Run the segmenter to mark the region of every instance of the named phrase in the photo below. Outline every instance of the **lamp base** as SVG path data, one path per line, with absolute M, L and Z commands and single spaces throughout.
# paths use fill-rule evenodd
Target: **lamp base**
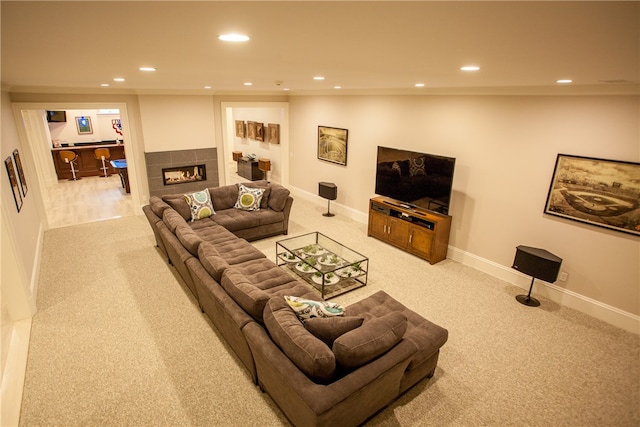
M 530 306 L 532 307 L 536 307 L 540 306 L 540 302 L 536 299 L 527 295 L 517 295 L 516 298 L 517 301 L 524 305 Z
M 331 217 L 335 216 L 335 214 L 328 212 L 321 214 L 326 217 Z

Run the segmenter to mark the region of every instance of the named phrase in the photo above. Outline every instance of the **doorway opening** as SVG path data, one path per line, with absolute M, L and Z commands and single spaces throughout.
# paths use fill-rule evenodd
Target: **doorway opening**
M 134 142 L 126 135 L 130 135 L 125 104 L 114 105 L 42 103 L 38 104 L 16 103 L 14 107 L 14 114 L 19 124 L 19 132 L 24 132 L 25 154 L 37 176 L 41 199 L 40 207 L 46 219 L 47 228 L 55 228 L 127 216 L 133 216 L 139 207 L 139 189 L 135 179 Z M 109 164 L 112 159 L 103 159 L 95 157 L 95 148 L 114 147 L 111 151 L 118 159 L 126 161 L 128 176 L 132 176 L 129 193 L 125 190 L 120 172 Z M 60 151 L 71 151 L 80 155 L 73 166 L 79 170 L 75 179 L 68 179 L 66 168 L 71 168 L 71 164 L 59 162 Z M 48 111 L 66 111 L 67 122 L 48 120 Z

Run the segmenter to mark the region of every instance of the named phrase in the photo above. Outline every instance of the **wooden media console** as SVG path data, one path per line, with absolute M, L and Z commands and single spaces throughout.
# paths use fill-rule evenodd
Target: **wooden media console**
M 446 259 L 452 217 L 427 210 L 410 206 L 396 200 L 384 197 L 370 198 L 368 229 L 368 236 L 372 236 L 426 260 L 432 265 Z

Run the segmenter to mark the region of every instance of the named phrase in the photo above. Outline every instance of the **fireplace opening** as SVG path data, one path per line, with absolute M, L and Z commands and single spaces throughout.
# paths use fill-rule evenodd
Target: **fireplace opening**
M 199 165 L 194 165 L 166 168 L 162 169 L 164 185 L 171 185 L 187 183 L 198 181 L 206 181 L 206 168 L 204 164 Z

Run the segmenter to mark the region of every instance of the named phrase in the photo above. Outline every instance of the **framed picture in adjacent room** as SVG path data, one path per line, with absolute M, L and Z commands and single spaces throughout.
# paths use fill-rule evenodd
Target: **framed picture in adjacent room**
M 270 143 L 275 144 L 279 144 L 280 142 L 279 133 L 279 124 L 275 124 L 269 123 L 268 126 L 268 134 L 267 141 Z
M 246 136 L 246 129 L 245 122 L 241 120 L 235 120 L 236 137 L 245 138 Z
M 17 173 L 22 191 L 22 196 L 26 196 L 28 189 L 25 176 L 18 150 L 16 148 L 13 152 L 13 156 L 15 164 L 17 171 Z
M 255 139 L 258 141 L 264 141 L 264 125 L 263 123 L 257 122 L 256 125 L 256 132 Z
M 322 126 L 318 126 L 318 159 L 346 166 L 347 156 L 348 130 L 346 129 L 337 128 Z
M 13 161 L 11 155 L 5 159 L 5 164 L 8 176 L 12 190 L 15 203 L 18 212 L 20 212 L 23 202 L 22 195 L 21 197 L 17 176 L 14 168 Z
M 597 226 L 640 236 L 640 163 L 558 154 L 555 167 L 548 194 L 544 213 Z
M 249 121 L 251 122 L 247 122 L 247 130 L 248 138 L 251 139 L 256 139 L 256 122 L 255 122 Z
M 92 134 L 93 132 L 91 121 L 91 118 L 86 116 L 77 116 L 75 118 L 78 134 Z

